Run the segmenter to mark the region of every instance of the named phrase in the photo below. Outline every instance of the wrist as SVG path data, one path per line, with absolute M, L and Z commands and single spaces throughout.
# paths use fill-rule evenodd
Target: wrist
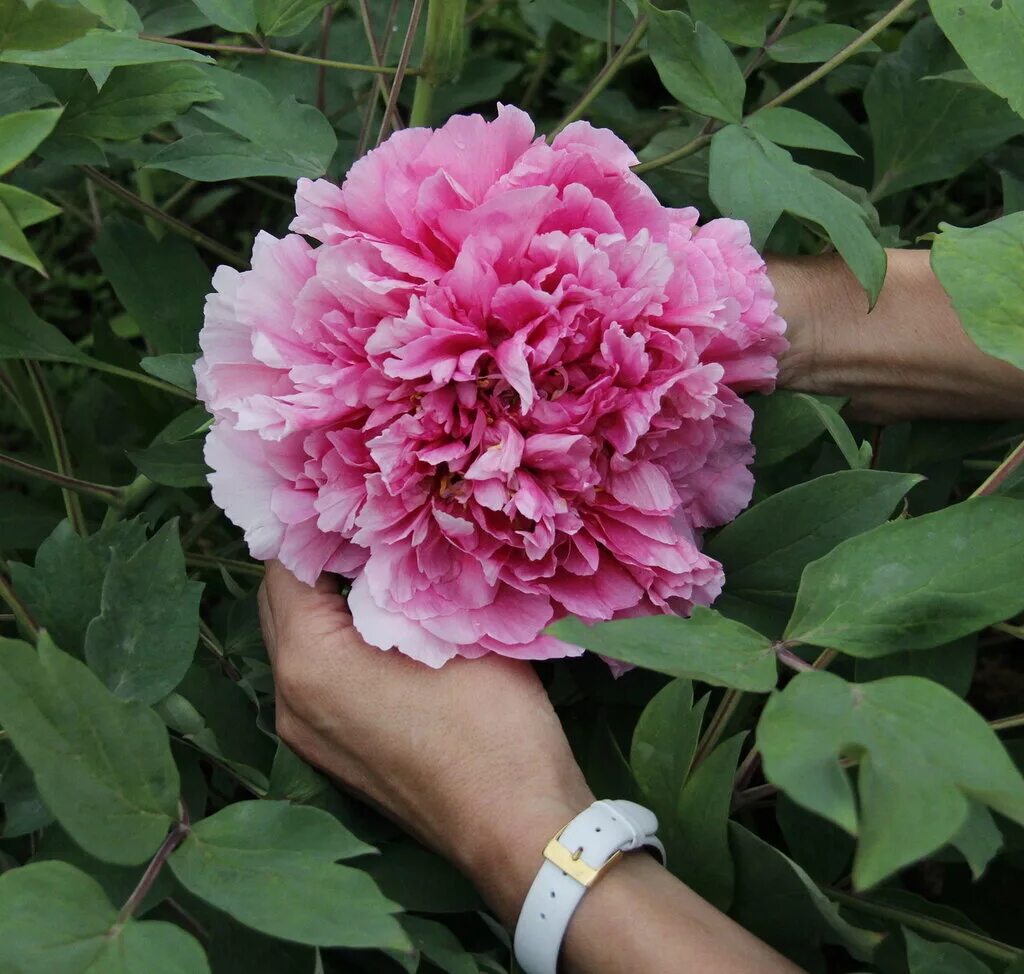
M 541 863 L 545 846 L 556 833 L 595 799 L 576 767 L 568 782 L 536 781 L 533 787 L 523 786 L 478 802 L 460 837 L 454 836 L 458 848 L 453 848 L 449 856 L 474 885 L 505 926 L 511 930 L 514 926 L 524 899 Z

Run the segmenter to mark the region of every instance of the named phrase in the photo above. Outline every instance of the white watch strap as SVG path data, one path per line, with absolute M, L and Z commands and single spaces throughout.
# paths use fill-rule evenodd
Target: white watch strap
M 656 850 L 664 861 L 664 848 L 656 837 L 657 817 L 648 809 L 633 802 L 622 800 L 602 800 L 595 803 L 575 817 L 548 845 L 544 852 L 544 861 L 526 897 L 517 923 L 514 940 L 515 956 L 525 974 L 556 974 L 559 950 L 571 917 L 589 887 L 600 875 L 602 870 L 621 853 L 647 846 Z

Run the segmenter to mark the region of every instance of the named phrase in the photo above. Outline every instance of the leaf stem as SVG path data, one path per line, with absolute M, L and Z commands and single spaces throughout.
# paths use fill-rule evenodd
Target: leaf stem
M 996 732 L 1024 727 L 1024 713 L 993 720 L 988 725 Z
M 183 801 L 179 801 L 181 820 L 174 823 L 161 845 L 151 860 L 135 888 L 125 902 L 109 935 L 116 935 L 131 919 L 149 892 L 166 861 L 189 833 L 190 827 L 188 813 Z
M 40 630 L 28 609 L 16 594 L 11 586 L 9 578 L 5 574 L 0 574 L 0 598 L 11 610 L 13 617 L 20 629 L 28 635 L 33 642 L 37 641 Z
M 785 104 L 819 81 L 857 53 L 902 14 L 915 4 L 918 0 L 900 0 L 884 15 L 830 59 L 748 115 L 747 118 L 760 112 Z M 632 171 L 641 174 L 662 167 L 699 151 L 710 141 L 713 134 L 721 125 L 715 122 L 710 132 L 700 134 L 680 148 L 635 166 Z
M 26 361 L 25 365 L 30 383 L 36 396 L 44 422 L 57 471 L 61 476 L 73 479 L 73 469 L 65 435 L 51 394 L 39 363 L 34 361 Z M 78 535 L 85 536 L 89 533 L 78 494 L 67 487 L 61 487 L 65 508 L 70 524 Z
M 637 19 L 631 31 L 615 54 L 604 66 L 568 113 L 551 132 L 549 136 L 555 136 L 571 123 L 581 117 L 600 93 L 604 90 L 622 67 L 629 56 L 645 35 L 649 24 L 646 15 Z
M 218 661 L 226 676 L 234 682 L 238 682 L 241 678 L 241 674 L 230 659 L 212 629 L 201 617 L 199 621 L 200 640 Z
M 405 76 L 411 72 L 408 65 L 419 21 L 425 0 L 413 0 L 413 4 L 406 33 L 400 53 L 398 63 L 394 71 L 394 78 L 389 93 L 376 144 L 379 145 L 384 139 L 387 132 L 390 117 L 396 109 L 399 95 Z
M 198 553 L 187 553 L 185 556 L 186 564 L 199 568 L 214 569 L 222 568 L 226 570 L 248 575 L 252 577 L 262 578 L 264 574 L 264 567 L 258 563 Z
M 774 648 L 776 656 L 781 663 L 791 669 L 797 672 L 806 672 L 815 669 L 816 667 L 804 660 L 785 645 L 781 643 L 777 643 Z
M 1022 440 L 976 490 L 971 494 L 971 498 L 991 495 L 996 492 L 1009 477 L 1024 461 L 1024 440 Z
M 821 891 L 830 899 L 839 904 L 867 915 L 898 922 L 911 929 L 933 935 L 946 942 L 957 944 L 979 955 L 1004 963 L 1010 963 L 1024 956 L 1024 952 L 1012 946 L 936 918 L 923 915 L 906 909 L 873 902 L 824 886 Z
M 991 628 L 1009 635 L 1024 641 L 1024 626 L 1009 624 L 1011 623 L 1000 623 L 992 626 Z
M 119 504 L 121 497 L 121 489 L 112 486 L 90 482 L 49 470 L 8 455 L 0 453 L 0 466 L 28 476 L 43 480 L 65 489 L 96 498 L 110 505 Z
M 91 166 L 84 165 L 79 167 L 86 177 L 111 194 L 117 196 L 144 214 L 153 217 L 163 223 L 175 232 L 183 236 L 228 264 L 240 269 L 245 269 L 248 265 L 243 258 L 218 242 L 180 220 L 165 212 L 157 206 L 148 202 Z
M 112 375 L 152 387 L 161 391 L 172 394 L 185 399 L 192 403 L 197 401 L 195 397 L 186 390 L 143 372 L 129 369 L 97 359 L 89 358 L 88 360 L 68 359 L 69 363 L 83 366 Z
M 757 111 L 762 111 L 785 104 L 829 74 L 858 52 L 918 1 L 916 0 L 900 0 L 887 13 L 835 55 L 803 78 L 760 107 Z
M 105 526 L 121 519 L 135 511 L 156 489 L 158 485 L 143 474 L 139 474 L 131 483 L 119 490 L 120 496 L 118 502 L 110 507 L 104 518 L 103 525 Z
M 744 695 L 742 691 L 731 688 L 727 688 L 724 692 L 698 745 L 692 763 L 692 769 L 696 769 L 703 760 L 707 758 L 717 745 Z
M 397 69 L 381 65 L 371 65 L 335 60 L 295 53 L 274 48 L 201 42 L 153 35 L 139 34 L 141 39 L 192 49 L 220 53 L 275 57 L 327 68 L 377 74 L 395 74 Z M 405 73 L 418 74 L 418 69 L 412 68 Z
M 409 127 L 429 126 L 435 86 L 423 76 L 416 78 L 413 101 L 409 116 Z
M 379 44 L 373 27 L 373 23 L 367 0 L 359 0 L 359 10 L 372 60 L 375 65 L 383 64 L 390 46 L 390 35 L 397 13 L 397 0 L 392 0 L 385 23 L 383 46 Z M 371 97 L 368 101 L 357 145 L 356 158 L 360 158 L 366 151 L 376 101 L 376 97 Z M 375 89 L 379 95 L 382 106 L 387 106 L 389 93 L 383 75 L 378 74 L 374 80 Z M 393 131 L 403 128 L 402 120 L 396 106 L 392 112 L 390 124 Z

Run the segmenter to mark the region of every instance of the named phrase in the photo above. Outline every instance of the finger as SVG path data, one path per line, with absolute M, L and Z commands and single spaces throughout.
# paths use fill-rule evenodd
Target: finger
M 267 591 L 266 581 L 260 584 L 257 595 L 258 611 L 261 630 L 263 635 L 264 641 L 271 664 L 275 662 L 277 646 L 276 629 Z
M 265 563 L 264 587 L 271 612 L 279 628 L 286 623 L 295 615 L 317 610 L 322 606 L 340 602 L 344 607 L 344 600 L 338 593 L 338 581 L 335 575 L 323 572 L 312 587 L 301 581 L 279 561 L 272 560 Z

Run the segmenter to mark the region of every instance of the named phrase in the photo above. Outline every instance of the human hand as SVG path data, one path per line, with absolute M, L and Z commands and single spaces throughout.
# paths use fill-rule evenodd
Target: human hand
M 270 562 L 259 595 L 261 623 L 275 675 L 278 734 L 294 751 L 360 795 L 462 869 L 504 920 L 511 924 L 538 866 L 540 853 L 550 836 L 593 800 L 542 685 L 529 663 L 492 655 L 478 660 L 454 659 L 437 671 L 399 654 L 368 646 L 356 631 L 334 576 L 323 575 L 314 589 L 302 583 L 277 562 Z
M 866 295 L 840 256 L 769 257 L 768 268 L 779 304 L 779 313 L 787 320 L 790 348 L 780 359 L 779 386 L 815 394 L 844 396 L 850 399 L 849 415 L 872 422 L 886 423 L 925 418 L 978 419 L 1024 418 L 1024 374 L 1018 369 L 981 351 L 965 332 L 931 266 L 929 251 L 922 249 L 889 249 L 885 284 L 874 308 L 869 312 Z

